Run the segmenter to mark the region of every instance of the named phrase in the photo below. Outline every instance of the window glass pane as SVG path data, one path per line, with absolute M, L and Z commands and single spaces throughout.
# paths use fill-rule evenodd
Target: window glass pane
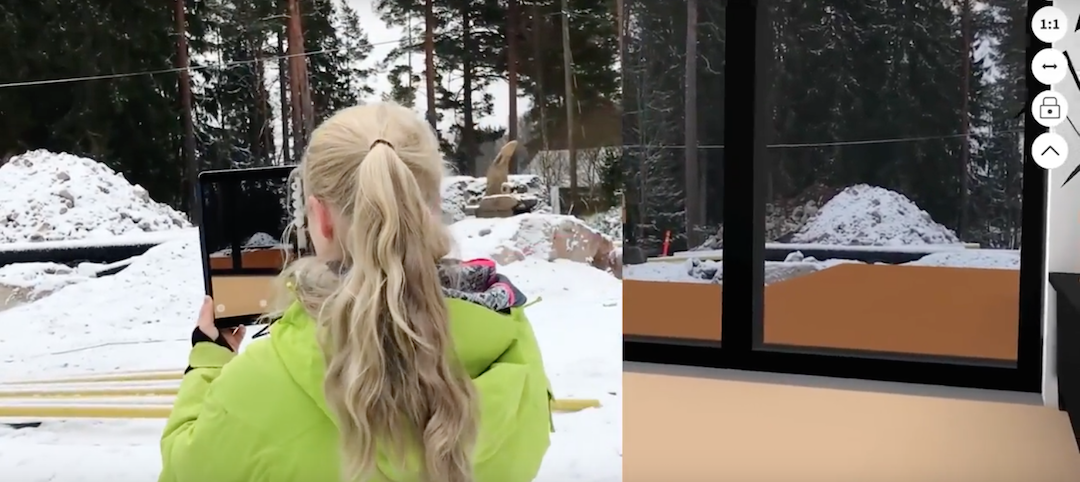
M 722 207 L 724 109 L 725 2 L 640 0 L 626 3 L 627 23 L 624 44 L 623 142 L 628 223 L 625 238 L 624 334 L 716 342 L 720 340 L 721 278 L 719 250 L 722 246 Z M 700 250 L 691 256 L 687 249 Z
M 771 347 L 836 349 L 895 354 L 1016 362 L 1018 324 L 1023 122 L 1018 116 L 1028 95 L 1025 89 L 1026 3 L 1010 1 L 953 1 L 925 0 L 854 2 L 802 0 L 773 2 L 771 13 L 775 55 L 767 86 L 773 128 L 767 137 L 767 157 L 754 160 L 767 164 L 767 188 L 764 343 Z

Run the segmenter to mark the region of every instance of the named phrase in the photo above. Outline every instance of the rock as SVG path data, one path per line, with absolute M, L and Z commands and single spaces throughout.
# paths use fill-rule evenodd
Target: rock
M 531 195 L 517 195 L 518 203 L 514 210 L 514 214 L 523 214 L 531 212 L 539 205 L 539 199 Z
M 766 266 L 764 280 L 764 284 L 771 284 L 810 274 L 815 272 L 819 269 L 814 266 L 803 264 L 792 265 L 786 266 L 780 263 L 770 263 Z
M 577 262 L 588 263 L 602 269 L 607 270 L 608 256 L 614 249 L 613 242 L 608 238 L 593 230 L 583 223 L 575 219 L 567 217 L 558 224 L 553 235 L 553 243 L 551 252 L 552 259 L 565 259 Z
M 500 265 L 507 265 L 515 262 L 525 260 L 526 255 L 520 250 L 505 246 L 500 246 L 495 252 L 490 255 L 493 261 Z
M 509 264 L 529 258 L 553 261 L 562 259 L 587 264 L 621 277 L 623 260 L 621 250 L 616 247 L 612 239 L 595 230 L 579 219 L 571 216 L 531 213 L 497 220 L 492 222 L 479 222 L 475 220 L 465 220 L 450 227 L 456 239 L 478 238 L 484 236 L 489 239 L 484 243 L 492 247 L 469 256 L 489 257 L 501 265 Z
M 516 195 L 506 194 L 487 196 L 481 199 L 480 203 L 474 210 L 466 208 L 466 211 L 473 211 L 478 218 L 485 218 L 508 217 L 518 214 L 524 214 L 530 212 L 530 208 L 522 201 L 525 201 Z M 535 206 L 535 199 L 533 199 L 533 206 Z
M 444 223 L 449 225 L 473 215 L 469 207 L 478 205 L 481 199 L 485 196 L 487 180 L 483 178 L 476 178 L 465 176 L 454 176 L 445 179 L 441 189 L 442 193 L 441 216 Z M 530 175 L 510 175 L 506 184 L 505 194 L 515 195 L 525 206 L 514 209 L 514 213 L 533 212 L 550 212 L 550 207 L 546 202 L 548 191 L 538 176 Z
M 75 197 L 71 192 L 66 189 L 62 189 L 56 194 L 63 199 L 63 204 L 68 208 L 74 207 L 75 201 Z
M 647 257 L 642 249 L 636 246 L 623 246 L 622 262 L 625 264 L 632 265 L 642 264 L 647 262 Z
M 498 195 L 493 195 L 482 198 L 478 206 L 478 212 L 485 211 L 512 211 L 519 203 L 518 199 L 514 196 L 506 194 L 500 194 Z
M 21 288 L 8 286 L 0 284 L 0 311 L 12 308 L 26 302 L 23 298 Z
M 608 252 L 606 253 L 598 253 L 593 260 L 592 265 L 597 268 L 606 271 L 610 271 L 617 279 L 622 279 L 622 250 L 614 247 Z

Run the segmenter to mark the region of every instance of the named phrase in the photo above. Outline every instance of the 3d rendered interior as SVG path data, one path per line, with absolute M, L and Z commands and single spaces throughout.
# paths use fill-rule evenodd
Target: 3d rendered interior
M 627 159 L 624 230 L 625 480 L 646 480 L 682 466 L 680 475 L 716 474 L 728 480 L 942 480 L 1080 480 L 1080 181 L 1068 182 L 1080 163 L 1066 153 L 1080 138 L 1067 112 L 1068 100 L 1080 101 L 1074 56 L 1080 54 L 1080 3 L 921 0 L 848 4 L 792 1 L 664 2 L 628 0 L 623 133 Z

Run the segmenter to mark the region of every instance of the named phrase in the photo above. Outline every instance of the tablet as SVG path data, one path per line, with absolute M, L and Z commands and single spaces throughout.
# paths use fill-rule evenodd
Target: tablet
M 267 310 L 271 283 L 288 260 L 302 254 L 305 243 L 297 243 L 296 233 L 307 236 L 301 222 L 294 221 L 293 211 L 303 211 L 292 199 L 298 190 L 290 178 L 295 166 L 210 171 L 200 173 L 198 187 L 202 213 L 200 232 L 205 292 L 214 299 L 216 325 L 223 328 L 256 323 Z M 290 239 L 281 239 L 287 228 L 294 222 L 298 222 Z

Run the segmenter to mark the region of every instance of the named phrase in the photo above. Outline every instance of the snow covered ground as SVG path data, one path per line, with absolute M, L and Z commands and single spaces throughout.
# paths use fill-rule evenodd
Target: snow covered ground
M 184 364 L 193 317 L 202 294 L 198 239 L 193 235 L 155 247 L 115 276 L 77 280 L 45 298 L 0 313 L 4 334 L 0 339 L 0 381 L 128 370 L 181 369 Z M 609 274 L 583 264 L 560 260 L 553 262 L 530 258 L 501 268 L 533 299 L 543 299 L 527 309 L 543 346 L 548 372 L 558 397 L 601 399 L 602 408 L 555 416 L 556 432 L 539 481 L 621 481 L 621 283 Z M 6 480 L 70 482 L 87 480 L 141 481 L 154 480 L 159 469 L 158 438 L 164 421 L 102 420 L 50 421 L 38 428 L 17 430 L 0 428 L 0 471 Z
M 203 289 L 198 231 L 187 226 L 181 215 L 152 201 L 140 187 L 130 185 L 119 175 L 90 160 L 38 152 L 22 157 L 31 160 L 0 169 L 0 186 L 18 187 L 20 195 L 0 191 L 0 205 L 16 215 L 0 214 L 0 249 L 77 248 L 95 245 L 160 244 L 132 260 L 117 274 L 97 276 L 115 266 L 88 264 L 70 267 L 53 263 L 26 263 L 0 267 L 0 302 L 15 296 L 19 302 L 0 307 L 0 384 L 18 380 L 65 377 L 121 371 L 182 370 L 190 346 L 188 341 Z M 510 219 L 466 219 L 452 227 L 461 257 L 490 256 L 494 251 L 519 253 L 515 261 L 500 268 L 536 303 L 526 308 L 541 344 L 554 391 L 559 398 L 599 399 L 602 407 L 555 416 L 553 440 L 538 481 L 616 482 L 621 479 L 621 349 L 622 345 L 621 280 L 588 264 L 553 258 L 553 248 L 544 241 L 564 216 L 532 214 Z M 0 480 L 69 482 L 107 480 L 119 482 L 155 481 L 160 467 L 158 443 L 164 420 L 52 419 L 35 428 L 14 429 L 0 422 Z M 464 204 L 482 180 L 460 179 L 451 205 Z M 29 401 L 0 396 L 0 406 Z M 169 404 L 168 398 L 158 397 L 143 403 Z M 576 254 L 596 247 L 570 247 Z M 62 172 L 80 181 L 73 184 Z M 27 420 L 0 419 L 8 423 Z
M 192 232 L 185 238 L 165 243 L 135 260 L 130 267 L 111 277 L 77 279 L 44 299 L 0 313 L 4 334 L 0 339 L 0 381 L 127 370 L 180 369 L 184 364 L 193 317 L 203 292 L 198 240 Z M 556 416 L 554 439 L 539 481 L 621 481 L 621 283 L 609 274 L 583 264 L 560 260 L 553 262 L 530 258 L 502 268 L 531 298 L 543 300 L 527 308 L 543 347 L 549 374 L 558 397 L 601 399 L 602 408 Z M 0 428 L 0 471 L 6 480 L 68 482 L 98 480 L 142 482 L 155 479 L 159 469 L 158 438 L 164 421 L 106 420 L 56 420 L 33 429 Z
M 922 254 L 920 258 L 902 264 L 916 266 L 928 266 L 1018 270 L 1020 266 L 1020 250 L 978 249 L 962 243 L 953 231 L 933 220 L 929 214 L 904 195 L 877 186 L 855 185 L 843 190 L 823 205 L 793 234 L 789 243 L 766 243 L 766 249 L 791 251 L 784 261 L 766 261 L 765 266 L 765 282 L 770 283 L 821 270 L 843 263 L 857 263 L 860 257 L 875 252 Z M 671 259 L 624 267 L 624 279 L 700 283 L 722 282 L 720 260 L 723 255 L 723 249 L 696 249 L 672 254 Z M 803 255 L 803 251 L 845 252 L 845 258 L 819 260 Z M 722 240 L 710 240 L 710 244 L 722 244 Z

